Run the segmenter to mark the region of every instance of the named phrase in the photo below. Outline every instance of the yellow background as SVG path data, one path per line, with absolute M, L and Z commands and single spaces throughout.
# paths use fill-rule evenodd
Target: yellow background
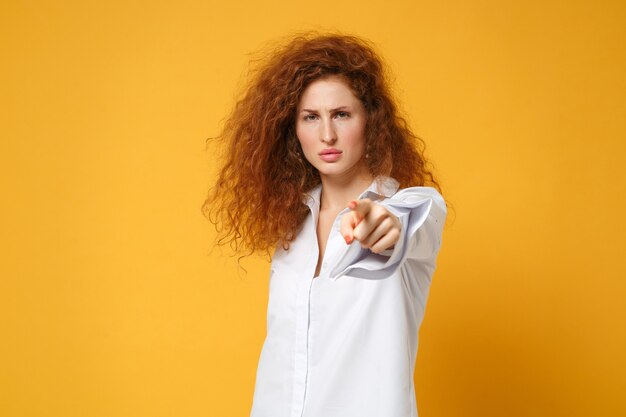
M 626 416 L 626 243 L 626 137 L 626 4 L 622 1 L 509 1 L 330 2 L 118 1 L 4 1 L 0 7 L 1 77 L 0 97 L 1 171 L 0 404 L 0 416 L 247 416 L 251 405 L 256 366 L 265 331 L 268 264 L 262 257 L 243 262 L 249 274 L 237 273 L 236 259 L 210 249 L 214 231 L 199 209 L 216 168 L 215 154 L 205 151 L 204 138 L 217 134 L 243 80 L 250 54 L 279 37 L 304 29 L 339 30 L 364 36 L 377 44 L 395 76 L 394 89 L 414 130 L 425 139 L 449 200 L 453 203 L 424 321 L 415 376 L 420 417 L 486 416 Z

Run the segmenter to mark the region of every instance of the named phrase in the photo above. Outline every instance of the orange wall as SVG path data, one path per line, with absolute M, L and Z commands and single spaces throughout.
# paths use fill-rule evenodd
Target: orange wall
M 625 265 L 626 127 L 626 3 L 619 1 L 507 1 L 443 2 L 264 2 L 4 1 L 0 7 L 0 133 L 2 137 L 0 226 L 3 238 L 0 271 L 0 416 L 139 416 L 248 416 L 257 362 L 265 330 L 268 264 L 262 257 L 244 262 L 249 275 L 237 275 L 236 260 L 209 248 L 215 233 L 199 209 L 215 169 L 215 155 L 204 151 L 204 137 L 217 134 L 244 76 L 248 54 L 278 37 L 300 29 L 336 29 L 364 36 L 377 43 L 395 75 L 397 95 L 414 129 L 427 143 L 454 211 L 450 215 L 421 335 L 416 380 L 420 417 L 626 416 L 626 269 Z

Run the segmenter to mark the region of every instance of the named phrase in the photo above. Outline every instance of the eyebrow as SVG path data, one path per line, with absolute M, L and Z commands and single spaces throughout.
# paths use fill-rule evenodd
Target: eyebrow
M 341 106 L 336 108 L 330 109 L 331 112 L 333 112 L 341 110 L 349 109 L 349 106 Z M 308 109 L 302 109 L 301 112 L 316 112 L 316 110 Z

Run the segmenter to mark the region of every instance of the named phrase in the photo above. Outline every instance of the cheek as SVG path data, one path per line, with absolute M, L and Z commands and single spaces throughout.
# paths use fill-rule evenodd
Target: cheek
M 314 141 L 310 132 L 305 129 L 297 127 L 296 128 L 296 134 L 302 148 L 305 152 L 309 147 L 311 147 Z
M 354 126 L 350 131 L 348 137 L 352 147 L 359 149 L 365 147 L 365 130 L 363 126 Z

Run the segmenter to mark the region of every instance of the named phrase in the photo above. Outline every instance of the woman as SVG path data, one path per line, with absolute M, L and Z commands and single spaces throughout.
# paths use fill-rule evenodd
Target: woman
M 259 358 L 251 417 L 417 417 L 413 379 L 418 337 L 446 214 L 446 205 L 423 153 L 424 146 L 398 114 L 390 93 L 380 58 L 366 41 L 352 36 L 310 33 L 297 36 L 263 60 L 225 125 L 221 137 L 228 145 L 223 168 L 204 205 L 209 218 L 224 231 L 220 244 L 227 239 L 235 249 L 267 253 L 271 258 L 266 337 Z

